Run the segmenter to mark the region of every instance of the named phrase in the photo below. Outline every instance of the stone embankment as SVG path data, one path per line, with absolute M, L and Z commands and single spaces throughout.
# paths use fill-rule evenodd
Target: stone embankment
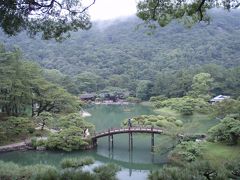
M 28 150 L 33 149 L 29 144 L 29 142 L 28 141 L 24 141 L 22 142 L 16 143 L 3 146 L 0 146 L 0 152 L 6 152 L 20 150 Z

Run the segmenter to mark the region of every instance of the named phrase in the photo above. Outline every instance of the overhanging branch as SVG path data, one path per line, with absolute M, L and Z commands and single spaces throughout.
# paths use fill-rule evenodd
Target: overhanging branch
M 152 19 L 155 20 L 156 16 L 156 11 L 158 7 L 160 4 L 160 0 L 157 0 L 157 2 L 153 9 Z
M 203 19 L 203 15 L 202 8 L 206 0 L 202 0 L 197 10 L 198 13 L 199 11 L 200 17 L 200 21 L 204 20 Z

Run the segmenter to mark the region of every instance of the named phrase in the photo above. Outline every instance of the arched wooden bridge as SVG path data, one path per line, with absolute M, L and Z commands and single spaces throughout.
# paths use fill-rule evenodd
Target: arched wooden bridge
M 151 138 L 151 143 L 152 149 L 153 151 L 154 143 L 154 134 L 162 134 L 164 130 L 157 128 L 150 127 L 152 128 L 144 127 L 130 127 L 128 128 L 112 128 L 102 132 L 94 134 L 92 137 L 92 141 L 94 146 L 98 145 L 97 144 L 97 139 L 100 138 L 108 136 L 109 150 L 112 145 L 112 149 L 113 147 L 113 135 L 120 134 L 129 134 L 129 150 L 132 150 L 133 146 L 133 139 L 132 134 L 135 133 L 148 133 L 152 135 Z

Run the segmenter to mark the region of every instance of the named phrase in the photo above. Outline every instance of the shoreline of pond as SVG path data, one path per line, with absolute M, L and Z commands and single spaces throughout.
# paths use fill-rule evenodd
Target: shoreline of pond
M 161 156 L 150 153 L 150 148 L 146 147 L 142 147 L 143 141 L 143 137 L 136 136 L 136 139 L 134 136 L 134 150 L 130 157 L 127 147 L 126 138 L 125 136 L 119 136 L 115 138 L 116 144 L 114 144 L 114 150 L 109 151 L 105 146 L 107 138 L 102 138 L 99 142 L 98 148 L 94 149 L 86 150 L 76 150 L 69 152 L 54 150 L 55 151 L 49 150 L 39 151 L 27 149 L 28 150 L 20 150 L 8 152 L 4 152 L 0 153 L 0 159 L 7 162 L 10 161 L 20 164 L 26 165 L 33 164 L 44 163 L 54 165 L 58 163 L 62 159 L 65 157 L 78 157 L 91 156 L 102 163 L 112 162 L 117 164 L 124 169 L 119 172 L 118 177 L 124 177 L 124 179 L 139 179 L 139 176 L 146 177 L 149 171 L 154 169 L 158 169 L 162 165 L 166 163 L 165 155 L 161 155 Z M 133 117 L 146 114 L 147 115 L 153 113 L 152 109 L 141 104 L 133 103 L 126 105 L 95 105 L 87 107 L 87 108 L 83 110 L 89 112 L 92 116 L 86 118 L 92 123 L 94 123 L 97 128 L 97 131 L 101 131 L 107 128 L 116 127 L 120 126 L 121 121 L 129 117 Z M 148 143 L 148 137 L 144 138 Z M 130 177 L 129 172 L 133 173 Z

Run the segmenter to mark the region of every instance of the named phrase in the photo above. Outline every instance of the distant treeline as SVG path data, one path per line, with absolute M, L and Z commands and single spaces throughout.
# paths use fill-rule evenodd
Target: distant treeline
M 59 84 L 73 94 L 78 94 L 84 91 L 89 92 L 96 92 L 108 89 L 125 89 L 129 91 L 132 96 L 136 96 L 144 100 L 148 100 L 151 96 L 164 95 L 168 97 L 179 97 L 184 95 L 190 90 L 193 76 L 202 72 L 209 73 L 214 80 L 214 84 L 211 90 L 212 95 L 221 94 L 225 94 L 237 97 L 240 95 L 240 59 L 239 55 L 240 45 L 240 24 L 238 12 L 230 13 L 215 12 L 212 16 L 213 20 L 210 25 L 205 25 L 199 24 L 189 29 L 178 24 L 172 24 L 166 27 L 153 30 L 146 29 L 142 27 L 136 28 L 141 22 L 133 17 L 124 21 L 114 22 L 109 25 L 108 22 L 100 24 L 94 24 L 92 29 L 88 31 L 73 33 L 71 38 L 61 43 L 53 41 L 43 41 L 39 39 L 28 39 L 24 33 L 14 38 L 9 38 L 1 33 L 0 39 L 9 49 L 15 45 L 19 46 L 22 50 L 24 55 L 27 59 L 36 61 L 45 68 L 52 69 L 45 71 L 45 76 L 49 81 Z M 153 34 L 149 35 L 147 33 L 153 31 Z

